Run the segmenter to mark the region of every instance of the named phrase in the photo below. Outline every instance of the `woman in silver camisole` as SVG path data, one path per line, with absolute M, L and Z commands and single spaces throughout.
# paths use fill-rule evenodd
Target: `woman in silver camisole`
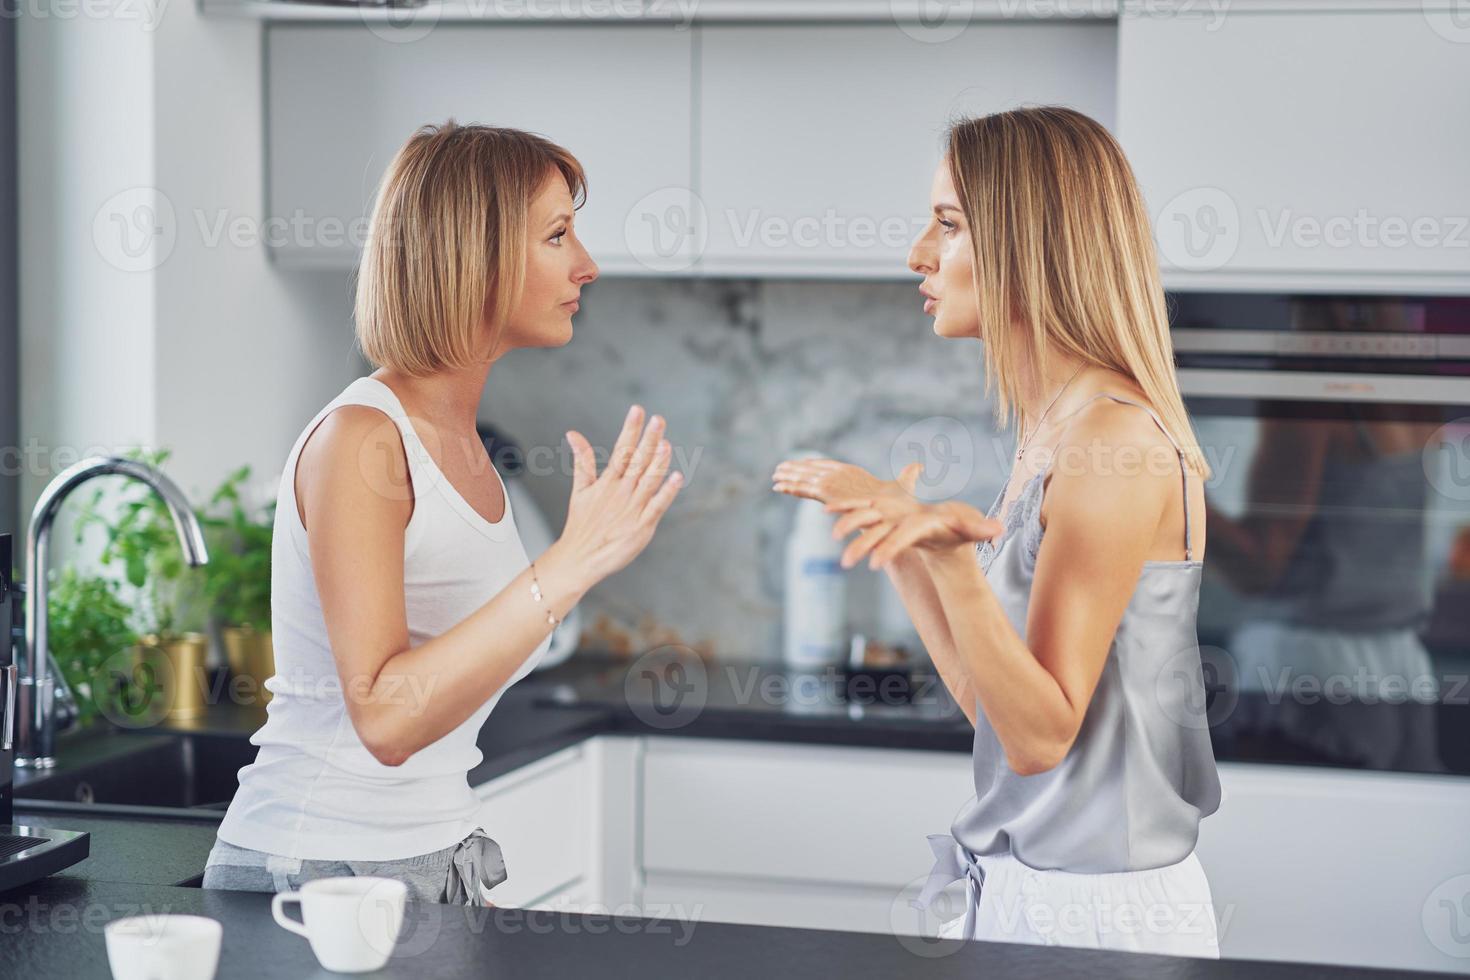
M 929 838 L 936 861 L 917 904 L 922 908 L 959 881 L 965 904 L 941 936 L 1219 957 L 1219 936 L 1209 884 L 1194 851 L 1201 819 L 1219 808 L 1221 792 L 1210 739 L 1196 622 L 1204 550 L 1203 483 L 1209 474 L 1180 397 L 1148 217 L 1122 150 L 1102 126 L 1073 110 L 1041 106 L 962 121 L 952 128 L 931 191 L 933 215 L 909 256 L 939 337 L 982 340 L 987 381 L 996 383 L 999 423 L 1016 410 L 1021 444 L 1008 484 L 986 514 L 958 500 L 923 501 L 918 462 L 890 482 L 833 459 L 782 462 L 773 477 L 776 491 L 826 502 L 840 536 L 857 533 L 842 557 L 846 568 L 865 558 L 889 574 L 945 684 L 974 725 L 973 794 L 945 833 Z

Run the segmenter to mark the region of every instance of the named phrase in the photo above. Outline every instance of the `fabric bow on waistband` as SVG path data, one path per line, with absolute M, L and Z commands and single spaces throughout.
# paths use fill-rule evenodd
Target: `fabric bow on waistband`
M 476 828 L 458 844 L 452 854 L 446 886 L 446 903 L 466 905 L 483 905 L 486 900 L 484 892 L 507 880 L 508 876 L 502 852 L 497 842 L 487 836 L 482 829 Z
M 936 860 L 918 898 L 910 901 L 912 908 L 925 911 L 936 897 L 955 881 L 964 880 L 970 897 L 967 901 L 961 938 L 968 940 L 973 937 L 976 916 L 984 873 L 973 854 L 961 845 L 951 835 L 937 834 L 926 837 Z

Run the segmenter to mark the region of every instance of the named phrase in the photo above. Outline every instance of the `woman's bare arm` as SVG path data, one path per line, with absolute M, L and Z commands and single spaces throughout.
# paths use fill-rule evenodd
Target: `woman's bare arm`
M 679 488 L 678 473 L 665 480 L 671 455 L 658 418 L 644 430 L 641 413 L 630 413 L 605 472 L 598 478 L 590 447 L 579 435 L 572 439 L 577 469 L 566 531 L 535 564 L 544 603 L 533 600 L 529 568 L 458 625 L 416 647 L 409 646 L 404 597 L 404 530 L 411 515 L 412 495 L 393 491 L 395 471 L 400 487 L 408 468 L 396 425 L 375 409 L 348 405 L 329 414 L 309 439 L 301 458 L 307 465 L 301 499 L 315 579 L 346 705 L 358 737 L 380 762 L 393 767 L 457 727 L 503 687 L 550 631 L 547 609 L 562 619 L 592 585 L 641 551 Z
M 956 648 L 952 632 L 933 580 L 921 556 L 911 551 L 902 553 L 885 571 L 897 591 L 942 681 L 973 727 L 976 720 L 976 699 L 973 685 Z
M 1057 766 L 1075 741 L 1124 612 L 1131 598 L 1170 497 L 1179 495 L 1179 476 L 1141 467 L 1091 465 L 1055 468 L 1047 477 L 1046 506 L 1050 512 L 1033 579 L 1024 638 L 1014 629 L 967 546 L 922 552 L 957 647 L 958 658 L 974 686 L 988 722 L 994 727 L 1012 769 L 1026 776 Z M 1119 460 L 1130 451 L 1145 459 L 1162 448 L 1162 436 L 1149 420 L 1121 406 L 1099 405 L 1072 425 L 1078 443 L 1106 447 L 1106 458 Z

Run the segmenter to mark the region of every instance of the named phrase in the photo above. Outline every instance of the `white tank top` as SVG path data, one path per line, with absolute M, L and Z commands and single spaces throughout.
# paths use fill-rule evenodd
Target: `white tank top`
M 279 482 L 272 549 L 272 621 L 275 673 L 265 684 L 272 695 L 266 723 L 250 738 L 260 748 L 255 762 L 239 770 L 239 786 L 217 834 L 227 843 L 289 857 L 331 860 L 393 860 L 436 851 L 462 839 L 477 826 L 478 801 L 467 781 L 467 773 L 483 760 L 476 743 L 480 728 L 506 688 L 531 671 L 550 645 L 550 637 L 534 650 L 509 681 L 463 723 L 395 768 L 379 763 L 363 745 L 348 715 L 315 584 L 306 534 L 298 513 L 293 483 L 297 460 L 307 437 L 330 411 L 347 403 L 377 407 L 395 421 L 403 441 L 415 503 L 405 533 L 404 576 L 406 617 L 411 646 L 417 646 L 456 625 L 504 588 L 529 565 L 515 525 L 507 492 L 503 519 L 491 524 L 472 508 L 432 461 L 392 389 L 376 379 L 362 376 L 324 407 L 296 439 Z

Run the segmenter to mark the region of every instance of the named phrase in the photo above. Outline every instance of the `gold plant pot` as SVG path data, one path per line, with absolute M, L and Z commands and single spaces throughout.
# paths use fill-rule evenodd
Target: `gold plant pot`
M 273 696 L 263 683 L 275 673 L 271 630 L 258 631 L 248 626 L 227 626 L 220 630 L 232 678 L 244 678 L 247 682 L 237 686 L 232 682 L 232 699 L 238 703 L 265 706 Z
M 194 718 L 202 714 L 206 708 L 209 678 L 206 662 L 209 640 L 203 633 L 187 632 L 178 635 L 164 644 L 157 635 L 151 634 L 140 637 L 136 650 L 139 663 L 150 667 L 161 689 L 160 695 L 167 706 L 165 716 L 170 719 Z

